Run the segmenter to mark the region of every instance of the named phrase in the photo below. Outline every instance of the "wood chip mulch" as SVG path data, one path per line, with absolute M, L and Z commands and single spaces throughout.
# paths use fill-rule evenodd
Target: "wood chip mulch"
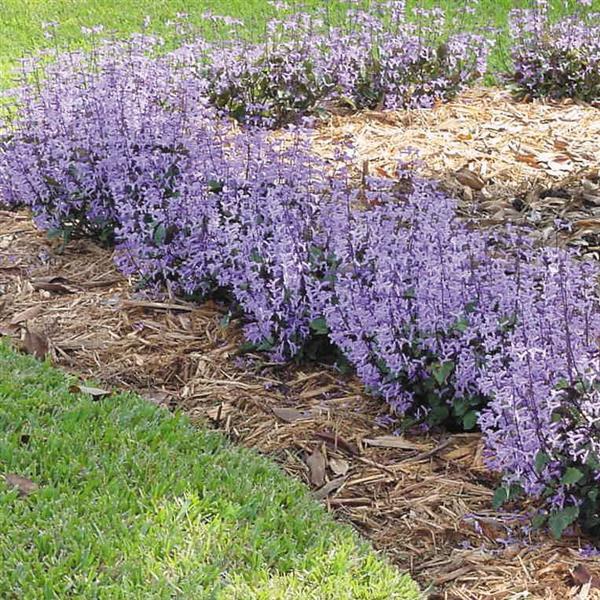
M 172 298 L 156 300 L 145 297 L 113 268 L 111 252 L 88 241 L 72 241 L 64 250 L 35 229 L 26 213 L 0 211 L 0 334 L 33 351 L 48 348 L 54 363 L 84 378 L 92 378 L 103 385 L 136 390 L 153 403 L 186 412 L 193 420 L 219 429 L 236 442 L 256 449 L 277 461 L 285 471 L 307 483 L 315 495 L 341 520 L 351 523 L 399 566 L 412 574 L 430 598 L 451 599 L 599 598 L 600 557 L 589 551 L 590 541 L 573 534 L 559 542 L 541 533 L 523 534 L 520 527 L 528 506 L 513 506 L 509 512 L 495 512 L 490 502 L 498 478 L 484 467 L 480 435 L 439 433 L 419 436 L 393 436 L 382 404 L 366 395 L 358 381 L 320 365 L 281 365 L 270 363 L 264 356 L 239 354 L 242 334 L 237 323 L 223 326 L 224 308 L 213 302 L 193 306 Z M 559 216 L 573 223 L 570 242 L 579 244 L 590 254 L 598 253 L 600 195 L 596 170 L 600 164 L 600 110 L 576 105 L 514 104 L 498 90 L 473 90 L 451 104 L 432 110 L 338 118 L 321 130 L 323 146 L 351 134 L 372 169 L 390 170 L 394 156 L 401 148 L 419 145 L 429 169 L 460 197 L 466 207 L 495 221 L 536 217 L 533 222 L 542 238 L 547 225 Z M 551 166 L 542 160 L 546 152 L 568 157 Z M 514 198 L 522 198 L 526 208 L 515 209 Z M 466 177 L 456 177 L 460 169 L 469 169 Z M 519 147 L 510 152 L 511 139 Z M 484 181 L 483 188 L 470 174 Z
M 335 117 L 319 129 L 315 147 L 324 157 L 333 158 L 333 151 L 341 142 L 353 144 L 358 168 L 371 174 L 392 177 L 399 161 L 409 164 L 424 175 L 437 180 L 458 199 L 463 213 L 487 226 L 502 225 L 508 222 L 533 226 L 540 242 L 555 242 L 556 220 L 560 221 L 563 240 L 600 260 L 600 110 L 589 105 L 572 103 L 517 103 L 506 90 L 490 88 L 474 88 L 465 92 L 455 101 L 437 106 L 434 110 L 422 109 L 393 112 L 368 111 L 354 116 Z

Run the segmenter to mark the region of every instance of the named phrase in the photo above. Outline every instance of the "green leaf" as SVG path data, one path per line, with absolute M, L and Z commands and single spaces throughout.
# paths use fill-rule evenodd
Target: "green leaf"
M 323 317 L 318 317 L 310 322 L 310 327 L 312 331 L 318 335 L 327 335 L 329 332 L 329 330 L 326 319 Z
M 600 462 L 596 456 L 592 453 L 590 453 L 586 462 L 586 466 L 590 467 L 591 469 L 596 470 L 600 469 Z
M 459 319 L 454 323 L 453 328 L 457 331 L 462 333 L 466 331 L 469 325 L 469 323 L 468 318 L 464 317 L 463 317 Z
M 561 537 L 565 529 L 575 522 L 575 521 L 579 515 L 579 507 L 575 506 L 568 506 L 562 510 L 552 513 L 548 520 L 548 524 L 553 535 L 557 540 Z
M 535 461 L 535 469 L 537 473 L 541 473 L 550 460 L 549 455 L 544 452 L 540 451 L 536 454 Z
M 509 499 L 510 495 L 510 490 L 505 486 L 501 486 L 495 490 L 493 497 L 492 503 L 494 508 L 498 509 Z
M 263 263 L 264 261 L 262 257 L 259 252 L 255 249 L 253 249 L 250 254 L 250 259 L 254 262 L 259 263 Z
M 433 407 L 429 414 L 429 421 L 433 424 L 438 424 L 442 423 L 449 417 L 450 413 L 449 407 L 444 404 L 440 404 L 440 405 Z
M 382 374 L 386 375 L 390 375 L 391 372 L 387 364 L 383 358 L 377 358 L 375 361 L 377 367 L 381 372 Z
M 582 471 L 578 469 L 573 467 L 568 467 L 561 480 L 561 483 L 565 485 L 571 485 L 575 484 L 581 480 L 584 475 Z
M 478 304 L 477 301 L 470 301 L 472 302 L 468 302 L 465 306 L 465 312 L 468 314 L 475 312 L 476 309 Z
M 467 399 L 458 399 L 453 402 L 452 406 L 454 415 L 459 418 L 464 416 L 467 412 L 469 407 L 469 403 Z
M 256 345 L 256 350 L 262 352 L 269 351 L 273 348 L 275 343 L 272 337 L 268 337 L 268 338 L 263 339 L 260 343 Z
M 337 359 L 335 363 L 336 368 L 343 374 L 349 374 L 353 372 L 353 365 L 344 355 L 340 355 Z
M 442 363 L 435 363 L 431 368 L 432 374 L 439 385 L 443 385 L 447 380 L 453 371 L 455 366 L 453 361 L 446 361 Z
M 257 349 L 257 345 L 251 342 L 245 342 L 239 346 L 239 353 L 242 354 L 246 353 L 251 352 Z
M 318 260 L 323 259 L 324 255 L 323 249 L 319 247 L 313 245 L 310 249 L 310 253 L 312 257 L 316 260 Z
M 545 525 L 548 519 L 548 515 L 541 513 L 537 513 L 532 519 L 532 525 L 534 529 L 540 529 L 541 527 Z
M 156 245 L 161 245 L 165 242 L 167 233 L 166 228 L 163 224 L 157 224 L 154 229 L 153 234 L 153 240 Z
M 209 180 L 208 183 L 208 188 L 210 192 L 216 193 L 220 193 L 224 188 L 224 184 L 222 181 L 214 180 Z
M 476 411 L 469 411 L 464 415 L 463 420 L 463 428 L 468 431 L 473 429 L 477 425 L 477 421 L 478 415 Z
M 493 498 L 493 506 L 497 509 L 501 507 L 506 501 L 514 499 L 523 494 L 523 488 L 519 484 L 515 484 L 507 485 L 506 484 L 496 489 Z

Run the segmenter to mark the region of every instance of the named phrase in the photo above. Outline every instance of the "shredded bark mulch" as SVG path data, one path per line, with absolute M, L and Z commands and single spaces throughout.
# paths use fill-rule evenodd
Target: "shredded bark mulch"
M 351 523 L 402 568 L 410 572 L 433 599 L 600 598 L 597 587 L 600 558 L 589 551 L 590 541 L 574 533 L 559 542 L 542 533 L 523 534 L 521 528 L 529 506 L 514 505 L 509 512 L 494 512 L 491 500 L 498 477 L 484 467 L 481 435 L 438 433 L 419 436 L 393 436 L 383 404 L 365 394 L 358 380 L 322 365 L 278 365 L 261 355 L 240 354 L 242 335 L 239 323 L 222 324 L 226 309 L 213 301 L 194 306 L 174 298 L 148 299 L 114 269 L 111 252 L 88 241 L 73 241 L 64 249 L 35 229 L 26 213 L 0 211 L 0 332 L 31 353 L 49 353 L 54 363 L 84 378 L 92 378 L 106 386 L 136 390 L 153 403 L 186 412 L 194 421 L 219 429 L 235 441 L 273 457 L 289 474 L 302 480 L 339 519 Z M 322 128 L 319 141 L 324 150 L 342 136 L 353 135 L 360 154 L 372 170 L 390 171 L 399 149 L 418 146 L 429 171 L 460 197 L 465 211 L 495 223 L 524 219 L 535 226 L 542 240 L 549 225 L 558 217 L 573 224 L 564 240 L 582 246 L 585 252 L 598 256 L 599 217 L 600 111 L 579 105 L 514 104 L 503 92 L 474 90 L 448 105 L 429 111 L 374 113 L 337 119 Z M 551 164 L 542 160 L 545 152 L 568 157 Z
M 435 179 L 458 199 L 462 213 L 476 219 L 486 226 L 503 225 L 507 222 L 532 226 L 541 243 L 556 243 L 557 221 L 561 232 L 559 241 L 578 247 L 585 253 L 600 259 L 600 109 L 567 101 L 560 103 L 542 102 L 518 103 L 505 90 L 492 88 L 472 88 L 451 103 L 441 104 L 434 109 L 419 109 L 394 112 L 366 112 L 350 117 L 335 117 L 319 129 L 315 147 L 324 157 L 333 158 L 333 150 L 342 142 L 351 143 L 355 149 L 357 167 L 371 174 L 392 177 L 400 160 L 426 176 Z

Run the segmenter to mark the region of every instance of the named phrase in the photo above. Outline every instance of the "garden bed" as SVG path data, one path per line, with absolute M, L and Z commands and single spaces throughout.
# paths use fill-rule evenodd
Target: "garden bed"
M 40 333 L 25 340 L 31 351 L 49 342 L 54 362 L 86 376 L 92 376 L 112 386 L 137 389 L 151 401 L 182 410 L 194 418 L 208 421 L 242 444 L 256 448 L 279 461 L 287 471 L 310 484 L 318 495 L 340 518 L 351 522 L 424 586 L 432 584 L 442 598 L 506 598 L 526 591 L 536 598 L 557 598 L 576 590 L 600 562 L 580 551 L 589 542 L 568 536 L 558 543 L 545 534 L 522 538 L 520 512 L 495 512 L 490 505 L 497 478 L 483 467 L 479 434 L 437 435 L 389 439 L 390 429 L 375 424 L 384 405 L 366 395 L 358 381 L 317 365 L 289 367 L 266 362 L 265 356 L 239 354 L 243 334 L 235 322 L 226 328 L 221 321 L 226 311 L 213 301 L 197 306 L 169 298 L 156 302 L 140 294 L 113 267 L 110 252 L 87 241 L 72 242 L 63 250 L 34 229 L 27 214 L 0 213 L 0 289 L 7 300 L 0 308 L 0 332 L 18 339 L 29 329 Z M 483 225 L 528 219 L 543 237 L 557 216 L 573 224 L 568 238 L 598 257 L 600 228 L 598 179 L 600 119 L 596 109 L 580 105 L 516 104 L 498 90 L 470 90 L 454 102 L 434 109 L 337 117 L 321 128 L 317 147 L 326 155 L 338 140 L 352 138 L 357 146 L 358 163 L 372 173 L 391 172 L 399 152 L 414 147 L 431 174 L 464 200 L 463 210 L 480 215 Z

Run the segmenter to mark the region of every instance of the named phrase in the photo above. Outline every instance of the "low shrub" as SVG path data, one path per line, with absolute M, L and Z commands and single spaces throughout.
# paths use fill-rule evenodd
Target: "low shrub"
M 513 38 L 511 55 L 513 64 L 512 69 L 507 78 L 517 96 L 524 98 L 548 97 L 557 99 L 564 98 L 577 98 L 585 101 L 592 102 L 600 100 L 600 13 L 592 13 L 586 8 L 587 2 L 581 1 L 582 9 L 554 23 L 550 18 L 547 3 L 540 3 L 536 9 L 528 10 L 516 10 L 511 13 L 510 27 Z
M 207 65 L 199 74 L 207 81 L 210 100 L 215 106 L 242 123 L 265 126 L 278 126 L 297 120 L 301 116 L 309 113 L 333 90 L 332 82 L 326 79 L 322 67 L 323 59 L 319 38 L 307 28 L 308 17 L 304 15 L 295 15 L 284 23 L 286 35 L 282 35 L 280 28 L 271 23 L 268 30 L 269 36 L 267 40 L 258 44 L 236 39 L 210 46 L 204 61 Z
M 65 236 L 90 235 L 109 241 L 118 222 L 116 208 L 125 198 L 133 199 L 148 192 L 142 190 L 153 188 L 167 195 L 179 158 L 188 152 L 183 139 L 206 110 L 195 83 L 180 77 L 181 71 L 170 68 L 172 63 L 148 56 L 160 41 L 144 36 L 136 36 L 127 42 L 98 44 L 92 53 L 69 53 L 42 69 L 34 58 L 24 66 L 21 87 L 14 91 L 19 109 L 16 116 L 5 122 L 2 158 L 2 189 L 4 201 L 10 205 L 22 204 L 32 209 L 39 226 Z
M 209 51 L 203 76 L 207 78 L 212 102 L 242 122 L 277 125 L 298 119 L 299 115 L 316 113 L 337 103 L 358 109 L 382 106 L 387 108 L 430 107 L 436 102 L 449 100 L 459 91 L 483 75 L 491 43 L 481 35 L 462 32 L 448 34 L 449 24 L 445 14 L 439 9 L 411 14 L 402 1 L 389 0 L 367 8 L 349 7 L 342 24 L 334 25 L 323 14 L 290 13 L 268 23 L 266 39 L 258 44 L 238 40 L 213 46 Z M 197 47 L 205 47 L 202 40 Z
M 476 426 L 476 410 L 482 403 L 476 382 L 484 354 L 471 321 L 481 295 L 488 292 L 487 286 L 482 286 L 482 273 L 489 264 L 486 253 L 485 237 L 478 232 L 471 232 L 456 216 L 454 201 L 430 183 L 403 173 L 398 186 L 373 181 L 366 208 L 357 210 L 347 206 L 328 216 L 329 227 L 337 232 L 330 251 L 337 257 L 338 266 L 325 314 L 331 337 L 355 366 L 359 375 L 371 392 L 383 397 L 398 414 L 412 416 L 407 425 L 424 421 L 431 425 L 450 424 L 470 430 Z
M 330 193 L 325 164 L 309 152 L 310 133 L 301 131 L 294 134 L 294 139 L 281 142 L 265 141 L 262 135 L 243 138 L 242 143 L 247 146 L 246 161 L 235 182 L 235 193 L 225 195 L 220 203 L 220 221 L 216 232 L 221 258 L 217 278 L 221 286 L 230 289 L 237 304 L 251 321 L 246 327 L 247 340 L 258 348 L 269 351 L 276 361 L 302 354 L 314 332 L 314 321 L 320 316 L 315 311 L 319 304 L 321 281 L 324 272 L 325 236 L 320 224 L 320 215 Z
M 598 423 L 600 400 L 600 268 L 596 262 L 581 260 L 571 252 L 556 248 L 536 248 L 525 231 L 484 232 L 457 218 L 454 202 L 428 182 L 404 176 L 397 185 L 371 195 L 362 211 L 345 206 L 329 216 L 329 226 L 338 233 L 330 250 L 337 258 L 335 276 L 325 311 L 330 336 L 354 366 L 369 391 L 383 398 L 402 419 L 402 427 L 442 425 L 457 430 L 483 429 L 488 464 L 505 476 L 495 498 L 499 504 L 524 492 L 539 499 L 542 509 L 535 517 L 535 524 L 547 523 L 557 537 L 578 518 L 584 528 L 596 534 L 600 529 L 600 501 L 597 484 L 600 474 L 600 429 Z
M 498 490 L 496 501 L 500 503 L 524 493 L 544 499 L 546 509 L 536 516 L 536 524 L 548 523 L 557 537 L 578 518 L 584 528 L 596 535 L 600 530 L 600 501 L 597 484 L 600 477 L 600 429 L 598 425 L 600 413 L 600 300 L 598 293 L 600 270 L 597 263 L 575 259 L 569 252 L 554 248 L 534 250 L 525 239 L 514 240 L 517 250 L 508 261 L 512 267 L 505 288 L 510 301 L 515 325 L 504 340 L 500 352 L 489 357 L 479 387 L 493 399 L 478 420 L 486 438 L 488 465 L 504 474 L 504 485 Z

